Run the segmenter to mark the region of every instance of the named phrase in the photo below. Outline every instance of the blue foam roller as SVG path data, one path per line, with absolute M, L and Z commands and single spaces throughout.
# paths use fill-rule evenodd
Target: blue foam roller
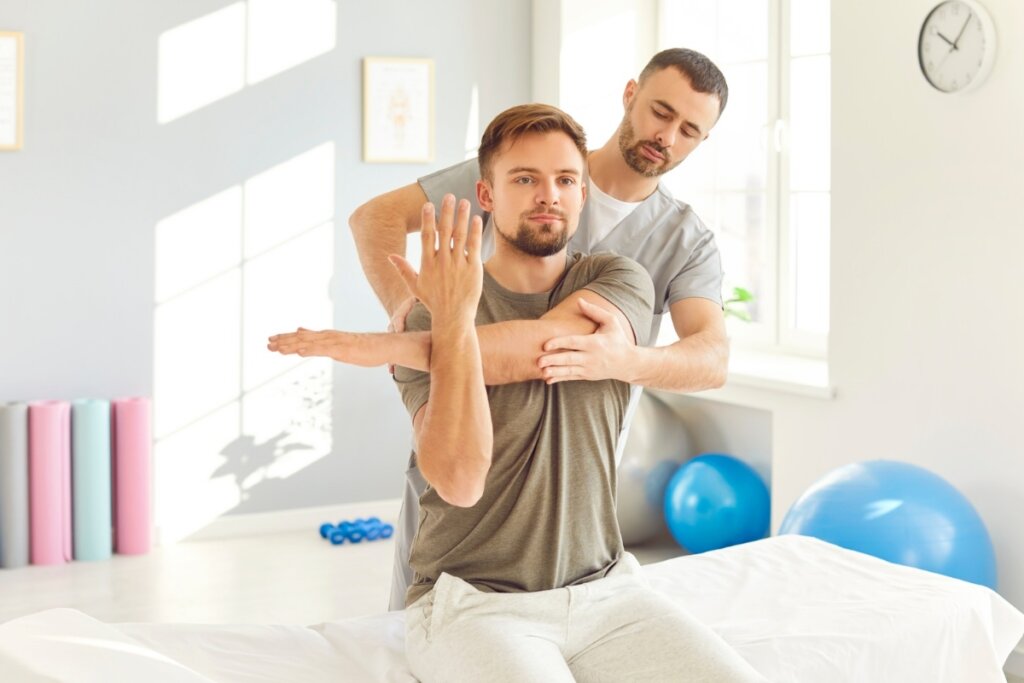
M 102 560 L 111 558 L 113 550 L 112 528 L 113 524 L 111 478 L 111 417 L 109 401 L 100 399 L 82 399 L 72 402 L 72 423 L 71 428 L 72 460 L 73 555 L 75 560 Z

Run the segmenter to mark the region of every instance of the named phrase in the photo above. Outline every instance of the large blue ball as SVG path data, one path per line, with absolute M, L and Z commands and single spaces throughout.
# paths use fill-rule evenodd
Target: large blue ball
M 996 588 L 996 566 L 994 550 L 986 527 L 969 501 L 947 481 L 926 469 L 903 462 L 879 460 L 849 464 L 834 471 L 815 484 L 793 504 L 782 523 L 780 532 L 812 536 L 840 546 L 904 565 L 916 567 Z
M 679 467 L 667 486 L 664 501 L 664 513 L 669 529 L 677 542 L 693 554 L 760 539 L 768 534 L 770 515 L 770 501 L 768 489 L 761 477 L 747 464 L 731 456 L 720 454 L 705 454 L 697 457 Z

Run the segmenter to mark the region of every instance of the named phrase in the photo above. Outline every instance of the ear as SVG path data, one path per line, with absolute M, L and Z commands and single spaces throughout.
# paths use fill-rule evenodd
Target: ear
M 581 188 L 581 207 L 586 204 L 587 196 L 587 183 L 581 183 L 580 190 Z
M 481 179 L 476 182 L 477 199 L 481 209 L 489 213 L 493 213 L 493 189 L 488 181 Z
M 630 79 L 626 85 L 623 95 L 623 108 L 628 108 L 630 103 L 635 96 L 639 86 L 635 79 Z

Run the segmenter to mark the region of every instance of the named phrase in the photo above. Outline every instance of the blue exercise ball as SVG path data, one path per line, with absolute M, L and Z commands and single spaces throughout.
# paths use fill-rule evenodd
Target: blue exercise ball
M 765 538 L 768 532 L 770 516 L 770 499 L 768 489 L 761 477 L 750 466 L 734 457 L 722 454 L 705 454 L 697 457 L 679 467 L 668 484 L 664 500 L 664 515 L 670 531 L 677 542 L 693 554 Z
M 903 462 L 878 460 L 851 464 L 835 470 L 817 482 L 795 502 L 782 522 L 779 532 L 812 536 L 840 546 L 900 564 L 920 568 L 996 589 L 997 576 L 994 549 L 986 527 L 971 503 L 950 483 L 924 468 Z

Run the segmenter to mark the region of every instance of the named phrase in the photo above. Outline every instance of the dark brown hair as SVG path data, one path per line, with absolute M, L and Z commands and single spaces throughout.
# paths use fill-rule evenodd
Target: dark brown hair
M 638 83 L 642 85 L 645 79 L 654 73 L 666 68 L 674 68 L 688 79 L 692 88 L 701 93 L 715 95 L 719 101 L 719 117 L 724 110 L 728 99 L 728 87 L 724 76 L 717 66 L 707 57 L 699 52 L 684 48 L 670 48 L 657 53 L 647 64 L 638 78 Z
M 492 120 L 483 134 L 478 152 L 478 160 L 481 178 L 491 181 L 491 164 L 495 155 L 505 142 L 513 142 L 525 134 L 557 131 L 564 132 L 572 141 L 585 160 L 587 156 L 586 134 L 580 124 L 567 114 L 559 109 L 549 105 L 535 103 L 516 106 L 506 110 Z

